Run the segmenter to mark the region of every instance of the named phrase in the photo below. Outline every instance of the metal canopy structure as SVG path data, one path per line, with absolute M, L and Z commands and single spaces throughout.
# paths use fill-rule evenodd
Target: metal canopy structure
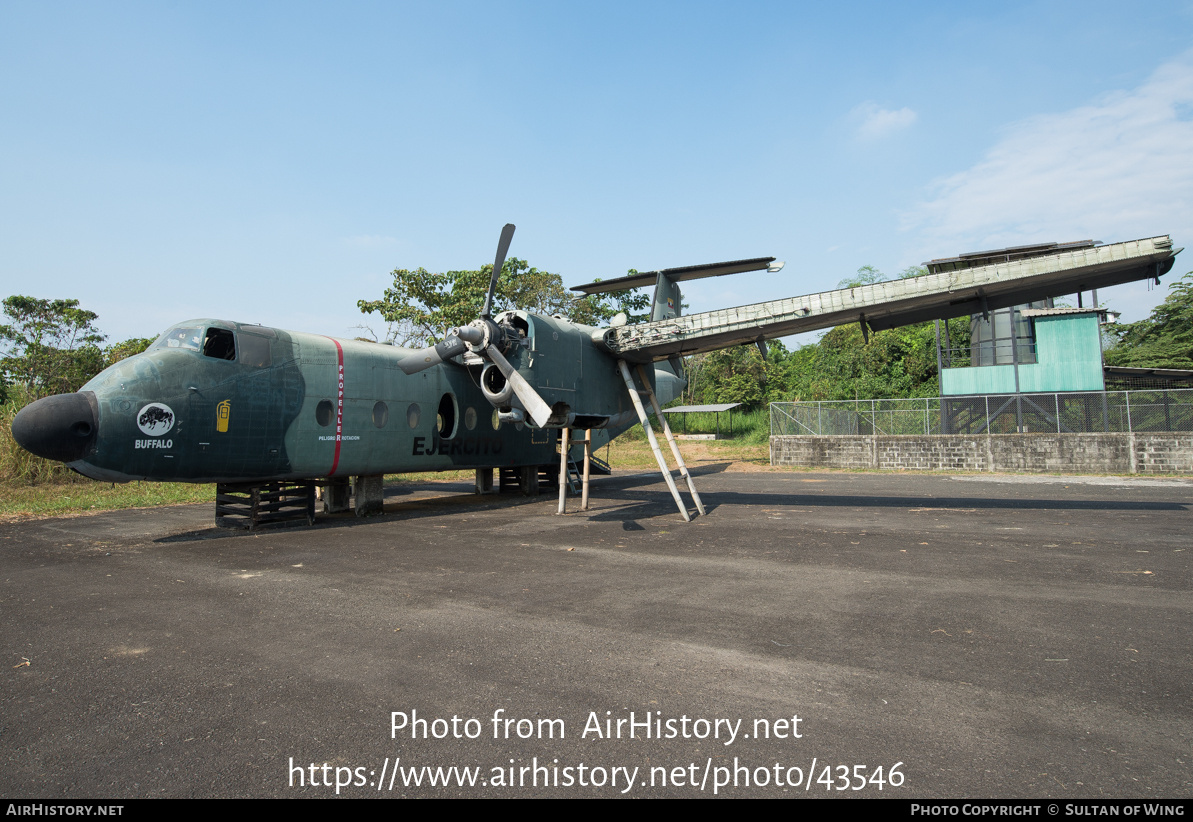
M 1069 250 L 1050 249 L 1052 253 L 929 274 L 913 278 L 873 284 L 604 330 L 598 344 L 615 355 L 636 362 L 651 362 L 856 322 L 866 331 L 891 328 L 923 321 L 976 314 L 1056 296 L 1161 276 L 1171 270 L 1177 252 L 1168 235 L 1100 246 L 1080 244 Z
M 669 414 L 674 413 L 701 412 L 720 412 L 727 411 L 743 404 L 741 403 L 724 403 L 720 404 L 693 405 L 679 406 L 663 409 L 663 413 Z
M 939 273 L 943 271 L 971 268 L 1001 262 L 1051 255 L 1070 250 L 1095 247 L 1103 244 L 1099 241 L 1085 240 L 1065 243 L 1052 242 L 1010 247 L 1001 249 L 964 253 L 955 257 L 934 259 L 923 263 L 930 273 Z
M 726 411 L 730 412 L 729 421 L 729 432 L 732 433 L 732 410 L 742 405 L 742 403 L 721 403 L 715 404 L 678 406 L 667 409 L 663 409 L 662 413 L 667 414 L 680 413 L 684 414 L 684 431 L 686 435 L 686 414 L 693 412 L 707 412 L 716 414 L 716 436 L 719 437 L 719 413 Z
M 1131 389 L 1140 390 L 1155 390 L 1187 388 L 1193 385 L 1193 369 L 1178 369 L 1118 366 L 1105 366 L 1103 370 L 1105 383 L 1108 389 L 1121 390 Z
M 1054 307 L 1052 308 L 1028 308 L 1019 310 L 1018 314 L 1023 317 L 1029 318 L 1076 315 L 1083 314 L 1097 314 L 1103 319 L 1109 310 L 1105 308 L 1085 307 Z

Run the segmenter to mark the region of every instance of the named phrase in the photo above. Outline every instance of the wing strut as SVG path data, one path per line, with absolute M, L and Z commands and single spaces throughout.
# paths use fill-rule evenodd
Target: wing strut
M 637 364 L 637 370 L 656 415 L 660 421 L 681 475 L 685 478 L 696 507 L 700 515 L 705 515 L 705 510 L 692 478 L 683 460 L 666 417 L 663 413 L 656 396 L 650 388 L 646 372 L 642 364 Z
M 675 484 L 669 468 L 665 460 L 643 406 L 639 391 L 624 359 L 618 359 L 618 366 L 636 411 L 642 424 L 662 474 L 681 514 L 687 523 L 691 518 Z M 664 416 L 659 413 L 675 453 L 678 454 Z M 650 390 L 649 383 L 646 381 L 646 391 L 657 409 L 657 401 Z M 697 502 L 698 510 L 703 513 L 702 503 Z M 698 500 L 693 487 L 691 486 L 694 498 Z M 686 467 L 681 470 L 686 474 Z M 679 464 L 683 466 L 682 459 Z

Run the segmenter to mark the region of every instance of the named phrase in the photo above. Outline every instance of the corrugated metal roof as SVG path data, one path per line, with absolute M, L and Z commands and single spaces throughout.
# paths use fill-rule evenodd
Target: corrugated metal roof
M 662 410 L 666 414 L 684 412 L 722 412 L 742 405 L 742 403 L 727 403 L 725 404 L 691 405 L 674 407 Z
M 1104 308 L 1082 307 L 1056 307 L 1052 308 L 1023 309 L 1018 312 L 1021 316 L 1030 318 L 1035 317 L 1055 316 L 1092 313 L 1105 314 L 1108 310 Z
M 1050 242 L 974 252 L 963 253 L 955 257 L 938 258 L 922 263 L 932 273 L 995 263 L 1049 255 L 1100 245 L 1101 241 L 1089 240 L 1062 243 Z
M 1105 373 L 1144 376 L 1156 376 L 1180 379 L 1193 379 L 1193 370 L 1119 366 L 1104 366 Z

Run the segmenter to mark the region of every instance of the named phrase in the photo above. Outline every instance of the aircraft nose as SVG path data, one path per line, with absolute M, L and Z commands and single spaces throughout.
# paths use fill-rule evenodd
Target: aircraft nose
M 21 447 L 38 456 L 55 461 L 72 462 L 81 459 L 91 451 L 96 439 L 98 424 L 94 394 L 89 391 L 50 396 L 36 401 L 22 409 L 13 420 L 12 433 L 15 440 Z

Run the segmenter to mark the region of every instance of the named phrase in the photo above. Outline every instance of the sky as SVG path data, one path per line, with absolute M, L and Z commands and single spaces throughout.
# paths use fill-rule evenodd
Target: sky
M 502 224 L 518 225 L 510 253 L 574 285 L 643 270 L 772 255 L 788 263 L 780 274 L 758 272 L 686 284 L 689 313 L 825 290 L 869 264 L 890 275 L 933 258 L 1040 241 L 1121 241 L 1170 233 L 1177 246 L 1193 245 L 1193 2 L 1099 3 L 496 2 L 358 3 L 245 2 L 0 2 L 0 293 L 80 300 L 111 340 L 155 335 L 177 321 L 209 316 L 350 338 L 384 323 L 359 313 L 357 300 L 379 298 L 397 268 L 474 269 L 491 261 Z M 1166 283 L 1117 286 L 1098 295 L 1128 321 L 1142 319 L 1167 293 Z M 1168 283 L 1193 267 L 1193 248 L 1179 257 Z

